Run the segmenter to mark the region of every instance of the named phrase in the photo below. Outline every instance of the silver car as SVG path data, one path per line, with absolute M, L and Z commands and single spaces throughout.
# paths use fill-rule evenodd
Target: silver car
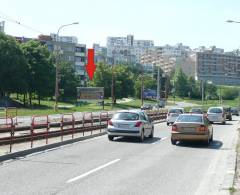
M 221 122 L 219 123 L 225 124 L 226 122 L 226 114 L 223 107 L 210 107 L 207 112 L 207 116 L 208 120 L 212 123 L 217 122 Z
M 154 134 L 154 127 L 151 121 L 147 115 L 144 111 L 132 110 L 128 110 L 130 111 L 122 111 L 115 113 L 110 121 L 109 119 L 107 130 L 108 135 L 108 139 L 111 141 L 115 138 L 113 137 L 121 136 L 134 137 L 138 137 L 142 143 L 142 140 L 143 142 L 145 137 L 149 137 L 152 138 Z

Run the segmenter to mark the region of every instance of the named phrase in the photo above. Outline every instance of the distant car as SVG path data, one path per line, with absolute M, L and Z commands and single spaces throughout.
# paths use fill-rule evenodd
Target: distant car
M 213 139 L 213 128 L 211 124 L 207 118 L 202 114 L 181 114 L 172 126 L 171 139 L 171 143 L 176 146 L 177 141 L 192 141 L 190 140 L 197 141 L 203 141 L 208 145 Z
M 151 104 L 143 104 L 145 105 L 141 106 L 141 110 L 152 110 L 152 108 L 153 108 Z
M 144 111 L 138 110 L 132 110 L 127 111 L 121 111 L 114 114 L 111 120 L 109 120 L 107 129 L 108 139 L 113 142 L 114 137 L 122 136 L 131 137 L 138 137 L 142 143 L 144 141 L 145 137 L 148 137 L 153 138 L 154 134 L 154 126 L 149 118 Z
M 232 118 L 231 107 L 224 107 L 224 111 L 226 115 L 226 119 L 229 119 L 227 120 L 232 121 Z
M 192 108 L 190 111 L 190 113 L 201 114 L 203 114 L 203 112 L 201 108 Z
M 231 107 L 231 111 L 232 115 L 240 116 L 239 115 L 239 109 L 234 107 L 232 109 Z
M 169 109 L 169 110 L 167 114 L 167 120 L 166 118 L 167 125 L 172 124 L 173 124 L 178 117 L 179 115 L 184 113 L 184 109 L 182 108 L 173 108 Z
M 208 120 L 212 123 L 217 122 L 221 122 L 219 123 L 225 124 L 226 122 L 226 114 L 223 107 L 210 107 L 207 112 L 207 116 Z

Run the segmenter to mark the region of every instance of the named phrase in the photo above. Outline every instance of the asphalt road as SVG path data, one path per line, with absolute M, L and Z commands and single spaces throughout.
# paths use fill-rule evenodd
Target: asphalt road
M 108 141 L 107 137 L 103 136 L 66 146 L 53 150 L 31 155 L 20 159 L 8 162 L 4 162 L 0 167 L 0 194 L 12 194 L 16 195 L 21 194 L 25 195 L 32 194 L 81 194 L 85 195 L 118 194 L 143 194 L 170 195 L 217 194 L 228 194 L 232 181 L 232 177 L 234 173 L 235 151 L 237 140 L 237 130 L 239 117 L 233 117 L 234 121 L 229 122 L 225 125 L 214 125 L 214 140 L 208 147 L 200 143 L 180 143 L 176 146 L 171 145 L 170 140 L 170 131 L 171 127 L 167 127 L 165 123 L 155 125 L 155 135 L 153 139 L 146 139 L 143 143 L 139 143 L 137 139 L 131 139 L 121 138 L 112 142 Z

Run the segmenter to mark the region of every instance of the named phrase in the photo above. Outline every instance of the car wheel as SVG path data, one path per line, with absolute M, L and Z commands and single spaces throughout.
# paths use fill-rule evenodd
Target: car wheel
M 144 131 L 143 129 L 139 138 L 140 142 L 143 142 L 145 137 L 144 135 Z
M 111 141 L 113 141 L 114 137 L 115 136 L 112 136 L 108 135 L 108 139 Z
M 229 121 L 232 121 L 232 117 L 231 118 L 230 116 Z
M 210 142 L 210 141 L 209 137 L 206 141 L 205 139 L 205 145 L 208 146 L 209 146 Z
M 226 123 L 226 121 L 222 122 L 223 125 L 227 124 Z
M 213 140 L 213 135 L 212 133 L 210 140 L 208 141 L 212 142 Z
M 153 138 L 154 136 L 154 128 L 152 128 L 151 133 L 149 136 L 149 138 Z
M 171 139 L 171 141 L 172 145 L 176 145 L 177 140 Z
M 167 121 L 167 126 L 169 126 L 169 123 Z

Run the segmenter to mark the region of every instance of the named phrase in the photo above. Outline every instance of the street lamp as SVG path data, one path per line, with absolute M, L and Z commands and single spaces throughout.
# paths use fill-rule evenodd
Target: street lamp
M 228 23 L 240 23 L 240 21 L 228 20 L 225 21 Z
M 157 99 L 159 105 L 160 100 L 160 96 L 161 98 L 160 93 L 161 89 L 159 88 L 161 88 L 160 84 L 160 64 L 161 64 L 163 63 L 163 59 L 161 58 L 160 62 L 161 63 L 159 64 L 155 62 L 152 63 L 156 65 L 158 69 L 157 82 Z
M 56 37 L 57 49 L 56 64 L 56 69 L 55 84 L 55 101 L 54 110 L 57 111 L 58 109 L 58 97 L 59 93 L 58 95 L 59 88 L 58 84 L 59 80 L 58 75 L 59 77 L 59 68 L 60 56 L 59 58 L 60 52 L 60 47 L 58 43 L 59 41 L 59 33 L 61 29 L 67 26 L 79 24 L 78 22 L 73 22 L 75 23 L 66 24 L 59 27 L 57 33 Z

